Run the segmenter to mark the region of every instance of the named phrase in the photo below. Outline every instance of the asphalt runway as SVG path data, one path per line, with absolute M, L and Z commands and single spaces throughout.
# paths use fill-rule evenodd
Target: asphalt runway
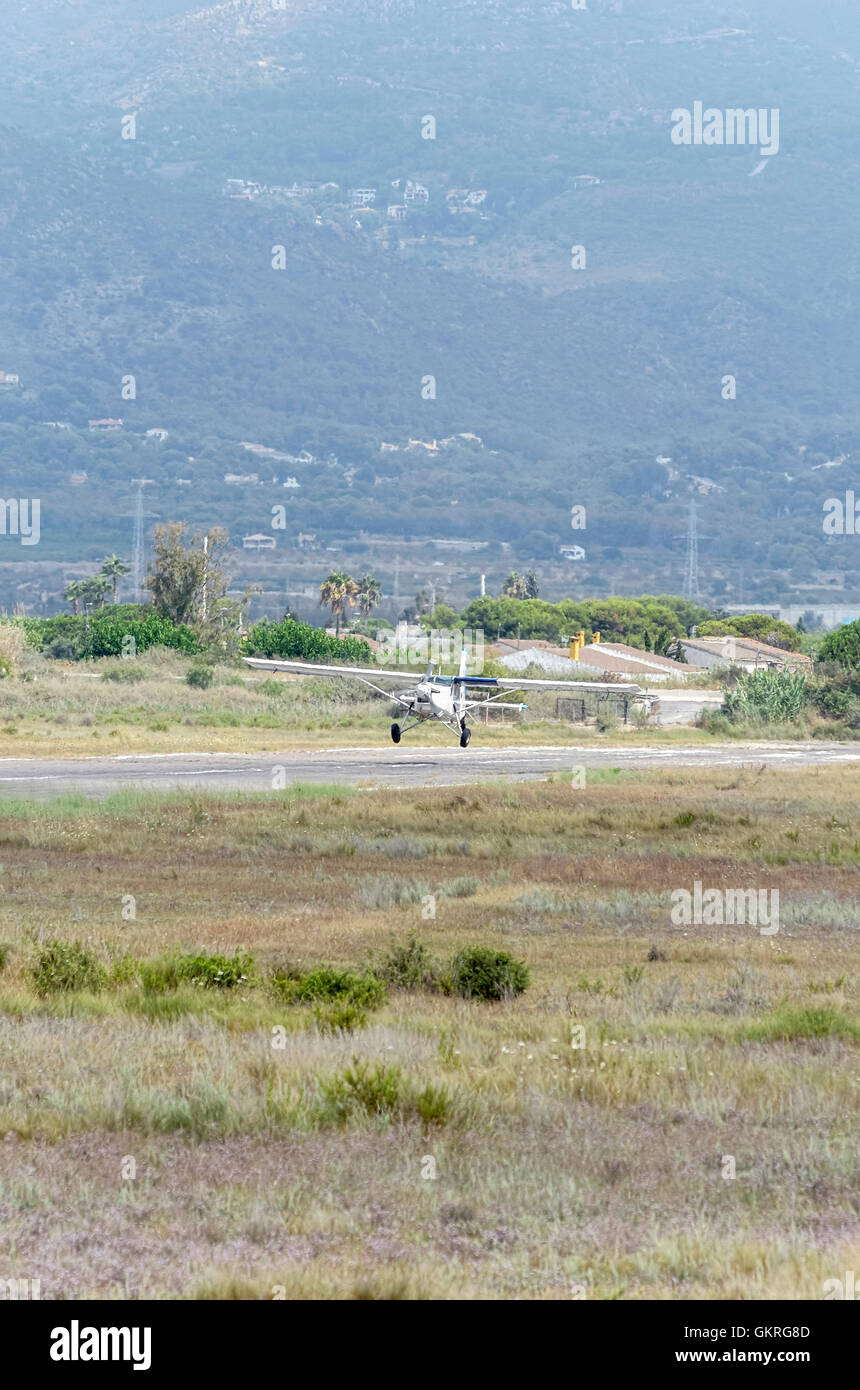
M 271 790 L 296 783 L 359 785 L 366 787 L 396 787 L 473 784 L 489 780 L 533 780 L 579 768 L 645 768 L 769 766 L 793 769 L 832 765 L 854 765 L 860 772 L 860 744 L 771 742 L 649 747 L 497 747 L 482 749 L 476 737 L 468 750 L 401 745 L 397 748 L 347 748 L 260 754 L 214 754 L 134 755 L 72 759 L 0 759 L 0 799 L 21 798 L 44 800 L 60 795 L 105 796 L 127 788 L 156 791 L 182 789 L 254 792 Z

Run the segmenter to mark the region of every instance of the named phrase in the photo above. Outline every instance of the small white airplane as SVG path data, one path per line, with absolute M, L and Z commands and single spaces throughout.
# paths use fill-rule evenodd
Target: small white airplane
M 404 722 L 391 724 L 391 738 L 398 745 L 404 733 L 429 720 L 438 720 L 458 738 L 461 748 L 467 747 L 472 736 L 465 719 L 470 711 L 492 703 L 495 707 L 522 710 L 527 708 L 527 704 L 502 702 L 498 697 L 511 690 L 558 689 L 573 694 L 612 694 L 648 702 L 652 699 L 637 684 L 581 682 L 567 680 L 498 678 L 467 675 L 468 652 L 463 649 L 460 659 L 459 674 L 455 676 L 438 676 L 432 663 L 423 674 L 402 671 L 334 665 L 319 665 L 307 662 L 244 657 L 246 664 L 256 669 L 308 676 L 357 679 L 378 693 L 397 702 L 405 711 Z M 408 688 L 386 689 L 378 682 L 392 680 L 398 682 L 411 675 L 415 683 Z M 488 695 L 480 699 L 468 698 L 468 688 L 498 688 L 499 695 Z

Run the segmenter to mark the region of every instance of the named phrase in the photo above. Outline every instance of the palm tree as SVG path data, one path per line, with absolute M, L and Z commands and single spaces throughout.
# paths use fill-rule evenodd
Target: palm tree
M 106 574 L 98 574 L 79 581 L 78 596 L 86 607 L 103 607 L 106 594 L 110 586 L 110 580 Z
M 512 571 L 504 582 L 502 589 L 503 596 L 521 600 L 528 597 L 528 584 L 526 579 L 521 576 L 518 572 Z
M 360 616 L 363 620 L 367 619 L 372 611 L 378 604 L 382 596 L 381 584 L 372 576 L 366 575 L 358 580 L 356 586 L 356 600 Z
M 113 595 L 113 603 L 116 604 L 118 600 L 118 583 L 119 577 L 129 572 L 131 568 L 121 558 L 114 553 L 104 559 L 101 567 L 100 574 L 112 579 Z
M 78 616 L 78 610 L 79 600 L 81 596 L 81 581 L 71 581 L 64 586 L 63 597 L 65 601 L 70 602 L 73 606 L 73 615 Z
M 343 572 L 331 572 L 320 586 L 320 606 L 329 607 L 335 617 L 336 633 L 339 637 L 340 624 L 346 605 L 354 606 L 357 592 L 357 587 L 352 577 Z

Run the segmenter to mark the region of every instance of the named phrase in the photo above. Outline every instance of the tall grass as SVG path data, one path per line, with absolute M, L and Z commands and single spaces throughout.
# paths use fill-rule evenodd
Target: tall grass
M 759 722 L 763 724 L 800 720 L 809 704 L 807 683 L 804 674 L 771 670 L 761 670 L 739 674 L 736 686 L 726 691 L 721 712 L 734 722 Z

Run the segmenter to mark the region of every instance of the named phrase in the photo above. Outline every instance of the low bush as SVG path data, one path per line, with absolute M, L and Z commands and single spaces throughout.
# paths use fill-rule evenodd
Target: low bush
M 285 681 L 274 679 L 266 679 L 254 686 L 255 693 L 259 694 L 271 699 L 282 699 L 289 691 L 289 684 Z
M 123 955 L 114 959 L 111 964 L 108 977 L 111 985 L 125 985 L 137 983 L 140 973 L 140 966 L 136 959 L 128 952 Z
M 225 955 L 200 953 L 177 956 L 176 964 L 179 980 L 209 988 L 234 988 L 242 984 L 254 984 L 256 974 L 254 958 L 249 953 L 237 950 L 231 958 Z
M 96 993 L 106 984 L 107 975 L 105 970 L 93 954 L 79 942 L 70 942 L 60 939 L 49 940 L 41 949 L 32 973 L 38 993 L 44 995 L 55 992 L 91 991 Z
M 388 1067 L 378 1064 L 371 1071 L 368 1064 L 353 1057 L 353 1066 L 329 1080 L 321 1080 L 320 1085 L 327 1106 L 337 1120 L 346 1121 L 357 1112 L 366 1115 L 393 1115 L 402 1099 L 402 1073 L 399 1067 Z
M 319 1003 L 312 1010 L 313 1016 L 320 1030 L 327 1033 L 344 1032 L 352 1032 L 364 1027 L 367 1022 L 367 1010 L 348 998 L 340 998 Z
M 417 1118 L 426 1126 L 447 1124 L 453 1113 L 453 1101 L 445 1089 L 428 1084 L 419 1092 L 404 1079 L 401 1069 L 396 1066 L 388 1067 L 378 1062 L 371 1070 L 370 1064 L 353 1056 L 353 1065 L 330 1079 L 319 1079 L 323 1100 L 323 1118 L 341 1124 L 368 1117 L 386 1120 Z
M 450 1118 L 452 1111 L 452 1101 L 444 1088 L 427 1085 L 415 1098 L 415 1108 L 419 1117 L 425 1125 L 445 1125 Z
M 213 685 L 214 679 L 214 673 L 211 666 L 203 665 L 195 665 L 189 670 L 186 676 L 186 683 L 192 687 L 202 689 L 208 689 Z
M 823 1006 L 802 1009 L 796 1008 L 784 1008 L 768 1018 L 745 1028 L 742 1035 L 745 1039 L 767 1042 L 810 1040 L 830 1038 L 860 1039 L 860 1027 L 834 1008 Z
M 178 964 L 175 958 L 163 958 L 158 960 L 141 963 L 139 970 L 142 985 L 145 992 L 150 995 L 159 995 L 174 991 L 178 988 L 180 981 Z
M 278 964 L 271 972 L 268 977 L 267 984 L 274 995 L 282 1002 L 295 1002 L 297 993 L 302 977 L 302 972 L 288 965 Z
M 376 973 L 394 989 L 409 990 L 430 987 L 436 984 L 436 971 L 431 956 L 422 942 L 412 935 L 406 943 L 394 946 L 383 959 Z
M 492 948 L 476 946 L 462 950 L 453 959 L 450 969 L 451 988 L 454 993 L 462 997 L 494 1001 L 510 999 L 523 992 L 529 984 L 529 973 L 526 965 L 506 952 Z
M 103 679 L 118 683 L 138 683 L 143 681 L 147 678 L 146 673 L 137 666 L 134 661 L 127 660 L 123 665 L 109 668 L 103 672 Z
M 309 1003 L 326 1000 L 344 1000 L 365 1009 L 373 1009 L 381 1006 L 386 1000 L 386 983 L 370 971 L 362 972 L 323 965 L 305 974 L 298 983 L 293 997 L 300 1002 Z
M 372 910 L 384 910 L 400 905 L 420 902 L 429 892 L 428 884 L 407 880 L 401 877 L 378 877 L 361 883 L 359 898 L 362 906 Z

